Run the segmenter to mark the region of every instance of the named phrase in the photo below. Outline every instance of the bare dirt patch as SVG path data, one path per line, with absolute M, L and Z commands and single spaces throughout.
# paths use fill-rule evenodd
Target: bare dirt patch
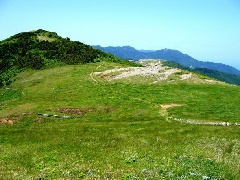
M 1 120 L 0 118 L 0 122 L 4 124 L 11 124 L 11 126 L 14 122 L 15 121 L 9 118 L 2 118 Z
M 104 108 L 100 108 L 98 109 L 91 107 L 82 107 L 80 108 L 58 108 L 56 111 L 60 113 L 66 114 L 77 115 L 82 115 L 80 116 L 84 115 L 89 114 L 96 112 L 103 113 L 111 113 L 117 110 L 113 108 L 107 108 L 109 107 Z
M 38 40 L 41 41 L 47 41 L 52 42 L 56 40 L 56 38 L 52 38 L 45 36 L 37 36 Z
M 188 73 L 190 74 L 183 74 L 180 76 L 181 80 L 187 80 L 191 78 L 192 77 L 192 73 Z
M 58 111 L 57 112 L 63 113 L 66 114 L 72 114 L 83 115 L 84 112 L 82 112 L 84 111 L 79 108 L 60 108 L 56 110 Z
M 0 118 L 0 123 L 5 124 L 12 124 L 10 125 L 15 124 L 13 123 L 22 117 L 27 115 L 27 113 L 23 113 L 23 114 L 16 115 L 7 117 Z
M 181 104 L 168 104 L 164 105 L 160 105 L 161 108 L 164 109 L 172 108 L 177 107 L 184 106 Z
M 204 80 L 209 83 L 218 83 L 218 81 L 209 79 Z

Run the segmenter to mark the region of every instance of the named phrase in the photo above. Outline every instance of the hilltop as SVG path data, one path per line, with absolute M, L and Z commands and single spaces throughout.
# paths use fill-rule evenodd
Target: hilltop
M 77 41 L 72 41 L 67 37 L 63 38 L 56 33 L 43 30 L 39 28 L 39 30 L 28 32 L 23 32 L 10 37 L 0 42 L 0 86 L 7 85 L 11 83 L 13 77 L 20 72 L 26 69 L 42 69 L 55 66 L 68 65 L 72 65 L 74 64 L 96 62 L 101 60 L 105 60 L 118 62 L 123 63 L 128 63 L 112 55 L 95 49 L 90 46 Z
M 240 71 L 233 67 L 221 63 L 205 62 L 197 60 L 192 57 L 177 50 L 167 49 L 167 48 L 160 50 L 153 51 L 149 50 L 148 51 L 144 50 L 137 50 L 134 48 L 130 46 L 125 46 L 119 47 L 121 46 L 115 47 L 111 46 L 107 47 L 102 47 L 98 45 L 97 46 L 93 46 L 94 48 L 102 50 L 102 51 L 111 53 L 118 57 L 126 59 L 138 60 L 141 59 L 163 59 L 176 62 L 182 65 L 187 67 L 198 68 L 203 68 L 216 70 L 222 72 L 238 75 L 240 75 Z

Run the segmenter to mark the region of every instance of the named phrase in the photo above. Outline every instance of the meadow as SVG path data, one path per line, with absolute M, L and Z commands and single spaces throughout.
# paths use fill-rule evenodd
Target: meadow
M 232 123 L 240 123 L 239 115 L 240 87 L 222 83 L 205 83 L 177 80 L 173 82 L 164 81 L 154 84 L 149 83 L 150 79 L 141 76 L 112 81 L 108 81 L 99 76 L 92 76 L 93 72 L 102 71 L 124 65 L 107 62 L 99 62 L 82 65 L 73 65 L 51 68 L 43 70 L 28 70 L 18 75 L 11 85 L 0 89 L 0 143 L 0 179 L 236 179 L 240 179 L 240 135 L 239 126 L 217 126 L 188 124 L 177 122 L 169 118 L 170 116 L 190 120 L 213 121 L 224 121 Z M 160 105 L 179 104 L 179 106 L 163 110 Z M 68 118 L 47 117 L 43 114 L 58 115 L 62 117 L 69 116 Z

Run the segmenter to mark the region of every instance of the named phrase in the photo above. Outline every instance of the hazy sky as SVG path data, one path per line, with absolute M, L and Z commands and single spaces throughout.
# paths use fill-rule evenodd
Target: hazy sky
M 139 49 L 148 49 L 155 50 L 165 48 L 176 49 L 197 59 L 203 61 L 207 61 L 220 62 L 234 66 L 240 69 L 240 0 L 0 0 L 0 40 L 5 39 L 17 33 L 37 29 L 43 29 L 56 32 L 61 36 L 68 37 L 72 40 L 76 40 L 90 45 L 113 46 L 118 46 L 129 45 Z

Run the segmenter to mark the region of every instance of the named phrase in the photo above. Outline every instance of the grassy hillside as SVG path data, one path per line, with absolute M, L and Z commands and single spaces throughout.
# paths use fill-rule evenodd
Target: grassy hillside
M 63 38 L 56 33 L 40 29 L 35 31 L 27 32 L 20 33 L 0 42 L 0 86 L 8 85 L 12 83 L 12 78 L 17 74 L 27 69 L 43 69 L 51 67 L 66 65 L 80 64 L 94 62 L 102 60 L 106 60 L 116 62 L 127 63 L 127 61 L 124 61 L 110 54 L 94 49 L 90 46 L 77 41 L 72 41 L 68 38 Z
M 127 65 L 104 61 L 100 62 L 78 65 L 70 65 L 38 70 L 28 70 L 18 75 L 15 82 L 8 86 L 0 89 L 0 144 L 0 179 L 84 179 L 236 179 L 240 179 L 240 141 L 239 126 L 234 126 L 233 123 L 240 123 L 239 115 L 240 87 L 217 82 L 206 81 L 206 77 L 193 74 L 194 80 L 182 80 L 177 78 L 181 72 L 173 74 L 166 80 L 152 84 L 153 76 L 136 76 L 115 80 L 108 80 L 109 74 L 97 74 L 93 72 L 101 72 L 118 67 L 127 67 Z M 231 126 L 216 126 L 200 124 L 182 123 L 174 120 L 174 118 L 194 121 L 211 122 L 230 122 Z M 112 72 L 109 76 L 116 76 L 116 72 Z

